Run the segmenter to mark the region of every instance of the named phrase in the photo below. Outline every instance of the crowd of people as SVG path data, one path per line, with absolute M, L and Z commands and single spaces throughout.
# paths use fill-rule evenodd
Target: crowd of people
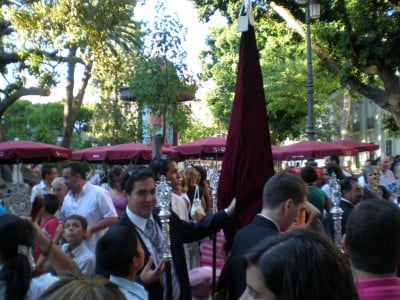
M 375 161 L 367 160 L 362 175 L 358 177 L 344 171 L 337 156 L 333 154 L 325 158 L 325 166 L 321 169 L 311 162 L 299 170 L 289 169 L 277 173 L 266 182 L 263 191 L 262 209 L 249 224 L 239 230 L 231 243 L 225 245 L 221 229 L 230 227 L 237 210 L 235 198 L 227 208 L 214 213 L 206 168 L 198 166 L 190 166 L 184 170 L 179 170 L 177 162 L 171 157 L 161 155 L 144 167 L 123 167 L 115 166 L 107 170 L 107 183 L 92 169 L 88 174 L 82 164 L 75 162 L 64 165 L 60 178 L 55 167 L 42 166 L 41 181 L 31 189 L 32 212 L 30 217 L 17 217 L 0 211 L 0 299 L 177 299 L 206 299 L 212 294 L 211 267 L 205 268 L 203 256 L 209 237 L 216 233 L 218 237 L 218 267 L 222 269 L 214 298 L 222 299 L 400 299 L 400 280 L 397 276 L 397 266 L 400 255 L 400 210 L 398 206 L 400 193 L 400 173 L 388 156 Z M 160 255 L 165 244 L 156 197 L 156 182 L 164 175 L 171 185 L 171 215 L 169 219 L 169 235 L 171 260 L 166 260 Z M 343 253 L 333 243 L 332 194 L 326 178 L 334 173 L 341 187 Z

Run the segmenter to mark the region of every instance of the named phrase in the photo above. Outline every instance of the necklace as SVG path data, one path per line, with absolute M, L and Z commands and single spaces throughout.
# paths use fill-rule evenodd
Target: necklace
M 134 225 L 137 230 L 147 238 L 147 240 L 149 240 L 153 247 L 157 252 L 158 254 L 161 250 L 161 249 L 159 241 L 158 227 L 156 222 L 154 222 L 155 231 L 156 235 L 155 236 L 155 240 L 152 240 L 148 234 L 146 232 L 136 225 Z

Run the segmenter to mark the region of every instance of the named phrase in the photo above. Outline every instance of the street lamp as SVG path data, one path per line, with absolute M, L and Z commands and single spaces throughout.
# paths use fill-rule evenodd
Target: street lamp
M 311 36 L 311 32 L 310 27 L 311 19 L 318 19 L 320 15 L 320 0 L 296 0 L 297 3 L 301 5 L 306 5 L 306 33 L 307 55 L 307 85 L 306 83 L 307 91 L 307 124 L 306 131 L 308 140 L 315 140 L 315 128 L 314 124 L 313 101 L 313 95 L 314 91 L 313 84 L 312 61 Z

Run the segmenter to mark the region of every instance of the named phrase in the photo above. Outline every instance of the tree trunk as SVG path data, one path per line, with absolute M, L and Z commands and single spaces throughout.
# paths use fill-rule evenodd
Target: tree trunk
M 341 139 L 349 139 L 349 133 L 348 129 L 350 117 L 351 105 L 351 96 L 349 92 L 347 90 L 343 97 L 343 111 L 340 131 L 341 135 Z
M 66 100 L 64 106 L 63 134 L 63 140 L 62 145 L 65 147 L 70 148 L 72 140 L 72 135 L 73 131 L 85 93 L 90 77 L 91 77 L 92 63 L 88 63 L 85 67 L 83 77 L 81 81 L 81 85 L 77 95 L 75 97 L 73 93 L 75 84 L 74 79 L 76 66 L 76 62 L 70 61 L 68 64 L 66 94 Z M 75 55 L 76 49 L 71 51 L 73 56 Z

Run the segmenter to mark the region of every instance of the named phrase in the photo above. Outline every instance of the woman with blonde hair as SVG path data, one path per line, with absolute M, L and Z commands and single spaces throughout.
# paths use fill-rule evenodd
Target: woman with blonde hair
M 199 186 L 200 181 L 201 177 L 200 173 L 194 167 L 190 166 L 185 170 L 185 174 L 187 179 L 187 188 L 188 186 L 187 194 L 189 198 L 191 205 L 189 212 L 189 218 L 195 220 L 199 220 L 205 217 L 205 206 L 203 194 L 203 190 Z
M 119 289 L 118 286 L 109 280 L 102 276 L 96 275 L 89 275 L 71 274 L 68 276 L 64 277 L 49 287 L 45 293 L 39 298 L 42 300 L 67 300 L 71 299 L 78 300 L 105 300 L 109 299 L 118 300 L 122 300 L 126 298 Z

